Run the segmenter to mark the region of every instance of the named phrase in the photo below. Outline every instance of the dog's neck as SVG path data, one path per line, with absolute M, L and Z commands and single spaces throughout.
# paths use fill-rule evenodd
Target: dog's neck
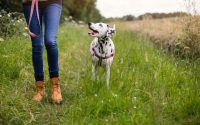
M 99 45 L 100 44 L 105 44 L 107 40 L 108 42 L 109 38 L 110 37 L 105 36 L 103 37 L 98 38 Z
M 99 49 L 99 53 L 104 54 L 105 54 L 105 48 L 104 47 L 108 46 L 109 42 L 109 37 L 105 36 L 103 37 L 98 38 Z

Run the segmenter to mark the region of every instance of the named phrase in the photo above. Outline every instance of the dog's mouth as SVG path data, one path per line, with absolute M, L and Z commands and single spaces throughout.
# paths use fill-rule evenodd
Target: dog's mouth
M 88 33 L 88 34 L 92 36 L 95 36 L 99 34 L 99 32 L 98 31 L 94 29 L 89 26 L 89 29 L 93 31 Z

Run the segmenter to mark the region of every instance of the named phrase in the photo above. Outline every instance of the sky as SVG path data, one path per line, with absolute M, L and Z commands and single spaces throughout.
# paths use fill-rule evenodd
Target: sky
M 132 14 L 130 15 L 138 16 L 147 12 L 173 12 L 182 11 L 186 12 L 187 11 L 185 3 L 185 0 L 97 0 L 97 7 L 100 11 L 101 14 L 105 17 L 123 17 L 121 16 Z

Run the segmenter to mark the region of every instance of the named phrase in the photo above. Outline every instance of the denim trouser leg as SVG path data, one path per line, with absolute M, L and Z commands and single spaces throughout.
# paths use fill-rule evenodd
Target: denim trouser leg
M 36 81 L 40 81 L 44 80 L 43 62 L 43 52 L 44 44 L 42 34 L 42 25 L 40 28 L 36 13 L 35 9 L 33 15 L 30 26 L 30 30 L 34 33 L 38 35 L 40 34 L 40 36 L 38 37 L 34 37 L 36 38 L 31 37 L 32 45 L 32 59 L 34 70 L 34 74 Z M 24 15 L 26 19 L 27 24 L 29 21 L 30 10 L 30 6 L 28 5 L 23 7 Z M 42 22 L 42 14 L 41 10 L 39 11 L 40 15 L 40 22 Z
M 59 24 L 60 17 L 61 13 L 61 5 L 57 4 L 51 4 L 47 6 L 47 7 L 39 9 L 40 19 L 41 25 L 42 23 L 42 18 L 44 18 L 45 34 L 44 33 L 45 39 L 45 45 L 47 50 L 47 54 L 49 67 L 50 77 L 57 77 L 59 76 L 58 59 L 58 50 L 56 40 Z M 40 28 L 37 18 L 35 9 L 34 11 L 30 26 L 30 30 L 34 33 L 38 35 L 40 34 L 40 36 L 39 37 L 31 38 L 32 44 L 32 60 L 34 69 L 35 77 L 36 81 L 40 81 L 44 80 L 43 61 L 43 56 L 44 40 L 42 32 L 42 25 Z M 24 14 L 27 22 L 29 21 L 30 7 L 30 5 L 25 5 L 23 9 L 24 10 Z
M 61 10 L 61 6 L 58 4 L 52 4 L 48 6 L 47 6 L 43 12 L 45 28 L 45 32 L 44 39 L 45 45 L 47 52 L 47 56 L 48 60 L 49 70 L 50 78 L 57 77 L 59 76 L 58 71 L 59 71 L 58 62 L 58 54 L 57 39 L 57 34 L 60 20 Z

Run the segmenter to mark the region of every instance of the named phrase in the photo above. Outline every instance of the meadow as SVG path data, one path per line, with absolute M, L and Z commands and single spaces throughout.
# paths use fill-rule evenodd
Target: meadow
M 0 42 L 0 100 L 0 125 L 76 125 L 80 124 L 93 125 L 181 125 L 200 125 L 200 78 L 199 74 L 200 70 L 200 60 L 191 61 L 191 60 L 176 58 L 175 57 L 164 53 L 151 42 L 136 31 L 123 29 L 123 25 L 117 25 L 117 33 L 113 38 L 116 48 L 116 53 L 113 64 L 111 68 L 110 90 L 106 90 L 105 76 L 101 68 L 96 82 L 91 81 L 91 58 L 89 52 L 89 45 L 92 39 L 87 34 L 88 30 L 85 25 L 65 24 L 61 24 L 58 37 L 59 55 L 59 60 L 63 101 L 61 105 L 52 104 L 50 101 L 50 88 L 47 67 L 47 63 L 45 60 L 45 69 L 46 77 L 45 79 L 47 95 L 42 102 L 38 103 L 34 102 L 32 98 L 35 92 L 33 73 L 31 58 L 31 48 L 30 39 L 25 36 L 14 36 L 5 40 L 4 42 Z M 46 59 L 46 52 L 43 57 Z

